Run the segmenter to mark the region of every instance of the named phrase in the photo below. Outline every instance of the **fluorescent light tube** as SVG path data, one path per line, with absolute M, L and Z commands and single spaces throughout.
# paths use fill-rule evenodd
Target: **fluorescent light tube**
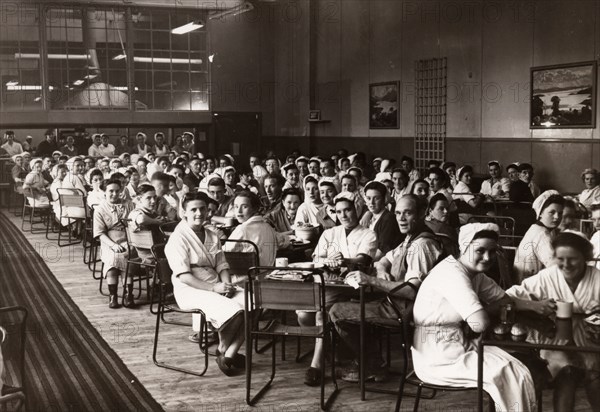
M 59 60 L 63 59 L 72 60 L 88 60 L 90 56 L 89 55 L 71 54 L 47 54 L 47 58 L 51 60 Z M 41 54 L 35 53 L 15 53 L 15 59 L 39 59 Z
M 83 84 L 85 82 L 82 80 L 77 80 L 74 82 L 73 83 L 74 86 L 79 86 Z
M 202 59 L 194 59 L 172 58 L 146 57 L 137 56 L 133 58 L 134 62 L 147 63 L 183 64 L 202 64 Z
M 194 21 L 189 23 L 173 29 L 171 31 L 172 34 L 184 34 L 198 29 L 204 27 L 204 25 L 202 21 Z

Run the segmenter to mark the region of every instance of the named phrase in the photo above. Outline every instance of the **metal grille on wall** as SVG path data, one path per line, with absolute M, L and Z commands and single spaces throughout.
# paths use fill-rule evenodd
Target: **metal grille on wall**
M 426 169 L 430 160 L 436 160 L 443 161 L 445 156 L 446 118 L 447 72 L 447 58 L 431 59 L 419 60 L 415 62 L 415 83 L 416 87 L 415 108 L 415 140 L 414 151 L 415 165 L 417 169 L 422 170 Z

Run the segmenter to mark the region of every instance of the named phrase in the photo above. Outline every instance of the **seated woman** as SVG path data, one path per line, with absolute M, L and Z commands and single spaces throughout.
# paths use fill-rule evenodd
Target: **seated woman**
M 266 214 L 265 218 L 275 229 L 279 233 L 290 235 L 294 232 L 293 227 L 295 224 L 298 209 L 302 202 L 302 192 L 298 189 L 293 188 L 283 189 L 281 199 L 282 197 L 282 207 L 274 210 Z
M 87 191 L 87 183 L 84 175 L 85 165 L 82 158 L 76 157 L 72 157 L 67 163 L 68 169 L 69 167 L 69 172 L 65 178 L 65 188 L 69 188 L 78 190 L 85 194 Z
M 429 227 L 434 233 L 438 235 L 445 245 L 445 249 L 449 251 L 452 255 L 456 255 L 458 247 L 458 237 L 456 229 L 449 224 L 450 216 L 449 205 L 446 196 L 440 193 L 439 193 L 430 198 L 427 210 L 427 214 L 425 220 L 425 225 Z
M 314 174 L 310 174 L 305 177 L 303 182 L 305 201 L 299 206 L 295 223 L 309 224 L 315 227 L 319 226 L 317 215 L 319 211 L 323 206 L 320 197 L 318 185 L 318 176 Z
M 516 285 L 507 290 L 507 294 L 515 298 L 517 310 L 532 311 L 545 316 L 553 315 L 556 311 L 556 301 L 573 302 L 573 312 L 579 314 L 593 313 L 600 310 L 600 270 L 585 264 L 593 258 L 593 245 L 579 234 L 566 232 L 557 235 L 552 241 L 552 247 L 554 251 L 554 264 L 542 270 L 536 275 L 524 280 L 521 285 Z M 540 356 L 548 362 L 548 367 L 554 380 L 554 395 L 553 402 L 555 411 L 574 411 L 575 393 L 577 388 L 581 383 L 585 386 L 587 397 L 593 411 L 600 411 L 600 354 L 541 350 Z M 573 339 L 577 345 L 586 346 L 586 338 L 582 329 L 580 333 L 574 332 Z M 548 338 L 550 344 L 555 340 Z
M 245 357 L 238 352 L 244 340 L 244 294 L 242 290 L 231 283 L 228 264 L 224 256 L 218 236 L 214 231 L 204 226 L 209 198 L 204 192 L 188 193 L 183 200 L 184 217 L 169 238 L 165 248 L 165 253 L 173 273 L 172 277 L 173 293 L 178 304 L 183 310 L 202 309 L 208 322 L 218 329 L 219 343 L 216 362 L 222 372 L 228 376 L 236 374 L 245 367 Z
M 426 201 L 428 200 L 430 192 L 430 186 L 428 182 L 426 180 L 422 179 L 418 179 L 412 183 L 410 194 L 412 194 Z
M 371 181 L 365 187 L 365 199 L 368 210 L 363 216 L 360 221 L 360 225 L 366 228 L 373 230 L 377 236 L 378 249 L 376 259 L 385 254 L 399 245 L 402 238 L 398 224 L 393 213 L 389 211 L 386 207 L 389 202 L 389 196 L 387 188 L 381 182 L 375 181 Z
M 28 173 L 26 169 L 22 166 L 24 161 L 22 155 L 18 154 L 11 157 L 14 163 L 14 165 L 11 170 L 11 174 L 18 194 L 23 194 L 23 190 L 22 185 Z
M 491 178 L 482 182 L 480 193 L 485 196 L 489 196 L 493 198 L 508 196 L 510 188 L 510 182 L 508 178 L 502 177 L 502 169 L 500 163 L 495 160 L 488 162 L 488 171 Z
M 600 187 L 598 184 L 598 170 L 591 168 L 593 169 L 585 169 L 582 173 L 581 177 L 584 184 L 585 188 L 579 196 L 579 201 L 585 208 L 589 210 L 592 204 L 600 202 Z
M 104 183 L 105 200 L 95 207 L 93 222 L 93 238 L 99 238 L 101 249 L 101 259 L 103 263 L 103 275 L 107 280 L 109 292 L 109 308 L 114 309 L 119 307 L 118 298 L 118 278 L 126 269 L 126 262 L 128 258 L 128 252 L 125 228 L 119 220 L 127 218 L 132 208 L 130 203 L 121 203 L 120 193 L 122 189 L 121 182 L 117 180 L 109 180 Z M 128 277 L 127 292 L 125 299 L 125 307 L 133 307 L 135 303 L 133 297 L 133 278 Z
M 490 323 L 488 313 L 497 310 L 501 304 L 511 301 L 502 289 L 484 274 L 490 268 L 496 253 L 499 230 L 498 225 L 474 223 L 463 226 L 459 235 L 460 255 L 459 259 L 449 256 L 433 268 L 420 287 L 413 309 L 415 328 L 412 351 L 415 372 L 419 378 L 429 383 L 450 386 L 477 387 L 478 367 L 477 342 L 472 334 L 485 332 Z M 524 364 L 498 347 L 490 346 L 485 349 L 484 360 L 483 388 L 492 398 L 500 410 L 535 411 L 536 407 L 534 383 L 529 371 Z
M 355 196 L 355 205 L 359 219 L 363 216 L 367 209 L 364 198 L 364 188 L 359 186 L 358 182 L 357 177 L 351 174 L 345 174 L 340 178 L 341 186 L 341 191 L 353 193 Z
M 24 180 L 23 188 L 26 194 L 32 194 L 33 197 L 26 196 L 30 205 L 41 206 L 46 206 L 50 204 L 49 196 L 48 192 L 49 182 L 44 179 L 42 175 L 42 164 L 43 162 L 41 158 L 36 158 L 30 161 L 30 168 L 31 170 L 27 175 Z M 31 192 L 27 192 L 26 189 L 31 189 Z
M 129 182 L 127 186 L 126 187 L 127 192 L 128 190 L 129 195 L 132 199 L 136 197 L 139 193 L 138 192 L 138 188 L 140 184 L 140 178 L 139 171 L 134 167 L 129 167 L 128 169 L 130 176 Z
M 257 195 L 249 191 L 241 191 L 236 194 L 233 203 L 233 209 L 234 215 L 240 224 L 233 231 L 228 239 L 235 240 L 247 240 L 257 244 L 259 251 L 259 262 L 261 266 L 274 266 L 277 250 L 289 246 L 289 237 L 282 234 L 277 233 L 269 223 L 263 217 L 258 214 L 261 206 L 260 199 Z M 224 246 L 224 251 L 239 252 L 253 252 L 254 250 L 251 245 L 241 243 L 227 242 Z
M 537 221 L 528 229 L 520 243 L 515 256 L 514 269 L 516 283 L 521 283 L 522 280 L 531 276 L 537 273 L 544 268 L 553 264 L 553 251 L 551 245 L 551 241 L 557 231 L 557 229 L 561 222 L 564 205 L 564 199 L 556 190 L 550 190 L 543 193 L 535 199 L 533 206 L 536 216 Z
M 103 173 L 98 169 L 92 169 L 89 175 L 89 181 L 92 188 L 87 194 L 86 202 L 89 207 L 95 206 L 101 203 L 104 199 L 103 183 L 104 181 L 103 177 Z
M 355 207 L 354 194 L 347 192 L 342 192 L 334 198 L 336 213 L 341 224 L 324 231 L 319 240 L 313 255 L 313 262 L 318 263 L 323 263 L 331 269 L 337 269 L 344 267 L 366 270 L 372 262 L 377 250 L 377 236 L 373 231 L 360 225 Z M 321 364 L 321 354 L 324 349 L 321 340 L 317 339 L 313 356 L 310 367 L 306 372 L 304 383 L 309 386 L 320 386 L 320 368 L 326 366 Z M 316 324 L 323 325 L 322 312 L 316 313 L 301 311 L 298 314 L 298 320 L 301 325 L 307 326 Z M 330 306 L 342 300 L 347 300 L 352 296 L 343 290 L 327 290 L 326 295 L 326 304 Z
M 458 184 L 454 187 L 452 196 L 457 204 L 457 209 L 459 213 L 459 219 L 461 224 L 465 224 L 472 214 L 476 213 L 476 209 L 482 204 L 485 198 L 482 194 L 473 194 L 469 186 L 471 182 L 473 173 L 473 167 L 466 165 L 457 170 Z
M 323 204 L 322 208 L 317 213 L 316 219 L 323 231 L 339 224 L 335 210 L 334 199 L 338 192 L 334 181 L 330 178 L 326 177 L 322 177 L 318 183 L 320 198 Z

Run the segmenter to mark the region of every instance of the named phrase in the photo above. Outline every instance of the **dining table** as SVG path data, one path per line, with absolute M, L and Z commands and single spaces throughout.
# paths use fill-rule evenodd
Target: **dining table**
M 540 351 L 545 350 L 566 352 L 576 360 L 580 354 L 598 357 L 596 365 L 600 365 L 600 339 L 596 339 L 597 335 L 590 334 L 585 321 L 587 315 L 581 314 L 573 314 L 571 318 L 546 317 L 524 312 L 518 312 L 514 320 L 521 327 L 513 328 L 514 324 L 505 322 L 503 333 L 495 333 L 494 329 L 503 322 L 497 321 L 483 334 L 478 343 L 478 378 L 477 382 L 478 398 L 478 411 L 483 412 L 483 391 L 484 351 L 486 346 L 494 346 L 502 348 L 510 353 L 519 352 L 533 352 L 539 355 Z

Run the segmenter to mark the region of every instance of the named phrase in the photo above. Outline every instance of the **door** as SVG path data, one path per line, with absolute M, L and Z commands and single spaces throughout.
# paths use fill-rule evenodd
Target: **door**
M 226 153 L 233 155 L 237 164 L 240 160 L 246 164 L 251 152 L 258 152 L 261 148 L 262 118 L 260 113 L 250 112 L 213 112 L 214 136 L 214 150 L 211 152 L 218 156 Z

